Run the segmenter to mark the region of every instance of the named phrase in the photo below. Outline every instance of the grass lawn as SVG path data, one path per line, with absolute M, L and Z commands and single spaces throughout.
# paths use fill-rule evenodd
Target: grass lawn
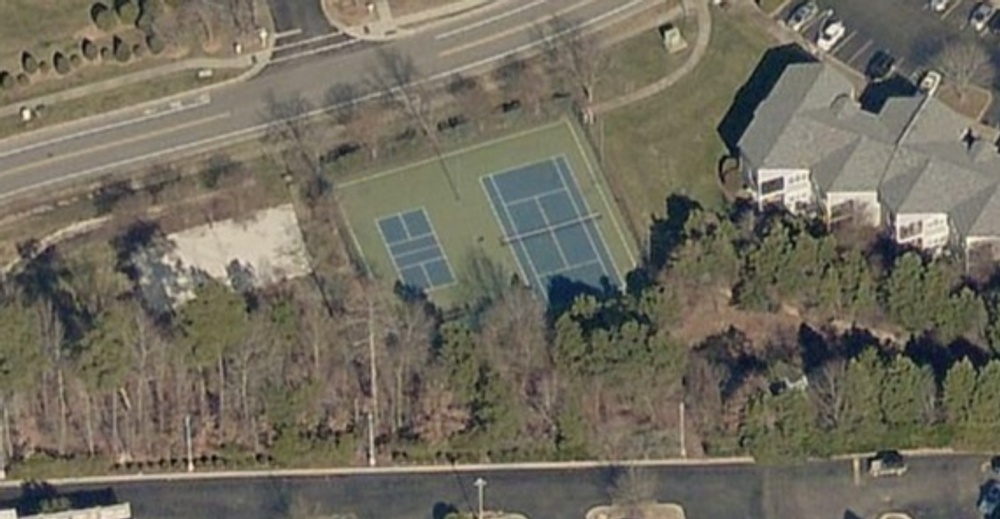
M 636 263 L 635 242 L 626 232 L 614 205 L 609 199 L 603 177 L 580 129 L 566 119 L 444 154 L 442 160 L 433 158 L 374 174 L 344 179 L 335 188 L 349 223 L 355 245 L 376 278 L 390 284 L 397 280 L 396 269 L 387 249 L 378 220 L 388 216 L 423 208 L 455 280 L 460 282 L 430 290 L 430 296 L 437 304 L 448 307 L 464 301 L 462 281 L 473 253 L 477 250 L 497 264 L 503 272 L 510 274 L 521 271 L 513 246 L 503 243 L 504 234 L 482 180 L 486 176 L 561 156 L 565 158 L 590 213 L 597 213 L 602 216 L 592 221 L 606 245 L 615 274 L 621 279 Z M 449 175 L 454 189 L 449 185 Z
M 157 79 L 125 86 L 105 92 L 46 106 L 40 117 L 30 123 L 23 123 L 18 115 L 0 118 L 0 139 L 22 132 L 35 130 L 54 124 L 62 123 L 150 101 L 232 78 L 244 71 L 240 69 L 217 69 L 211 79 L 198 79 L 194 70 L 174 73 Z
M 763 11 L 769 14 L 775 14 L 773 13 L 788 0 L 760 0 L 759 5 Z
M 772 43 L 767 33 L 732 12 L 714 15 L 710 47 L 697 68 L 672 87 L 656 96 L 609 113 L 603 120 L 603 146 L 606 159 L 604 168 L 620 202 L 636 232 L 644 236 L 651 214 L 663 215 L 665 198 L 672 193 L 684 193 L 709 207 L 718 207 L 722 202 L 722 194 L 716 178 L 716 166 L 726 149 L 717 131 L 717 127 L 743 83 L 748 79 L 761 56 Z M 601 142 L 600 120 L 593 130 Z
M 1 0 L 0 5 L 0 65 L 16 64 L 22 50 L 38 50 L 56 45 L 72 42 L 76 33 L 91 23 L 89 13 L 93 0 Z
M 690 53 L 691 46 L 696 36 L 696 24 L 691 21 L 679 21 L 678 24 L 685 39 L 689 44 L 688 50 L 675 54 L 670 54 L 664 46 L 658 28 L 653 28 L 618 43 L 607 51 L 611 57 L 609 68 L 603 76 L 607 79 L 598 86 L 597 95 L 599 101 L 607 100 L 626 94 L 660 79 L 684 62 Z

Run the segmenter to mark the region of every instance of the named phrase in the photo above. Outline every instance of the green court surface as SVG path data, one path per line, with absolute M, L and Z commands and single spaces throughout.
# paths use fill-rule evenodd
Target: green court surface
M 604 283 L 622 287 L 627 273 L 637 264 L 636 241 L 628 235 L 598 165 L 578 125 L 566 119 L 478 144 L 423 161 L 339 183 L 336 188 L 357 251 L 375 278 L 390 284 L 398 281 L 425 290 L 437 304 L 447 307 L 462 301 L 461 284 L 471 257 L 477 250 L 546 297 L 551 284 L 566 281 L 599 289 Z

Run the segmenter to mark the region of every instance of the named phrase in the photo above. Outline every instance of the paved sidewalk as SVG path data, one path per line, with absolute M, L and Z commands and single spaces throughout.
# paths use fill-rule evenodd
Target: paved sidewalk
M 269 62 L 274 45 L 274 31 L 269 8 L 265 0 L 257 0 L 255 6 L 267 31 L 266 40 L 260 50 L 228 58 L 197 58 L 179 61 L 95 82 L 2 106 L 0 106 L 0 117 L 17 115 L 23 107 L 47 106 L 104 92 L 188 70 L 194 72 L 203 69 L 248 69 L 235 78 L 151 101 L 159 103 L 182 95 L 186 96 L 249 79 L 259 73 Z M 148 104 L 142 102 L 138 106 Z
M 412 35 L 442 23 L 449 23 L 466 16 L 474 15 L 479 9 L 503 4 L 511 0 L 460 0 L 437 7 L 397 17 L 392 13 L 388 0 L 371 0 L 372 11 L 367 20 L 359 24 L 346 24 L 341 20 L 332 4 L 336 0 L 322 0 L 322 8 L 330 24 L 355 39 L 367 41 L 388 41 Z
M 596 115 L 607 112 L 648 98 L 659 93 L 673 85 L 693 70 L 700 62 L 706 52 L 711 39 L 712 26 L 711 11 L 708 5 L 708 0 L 682 0 L 684 6 L 682 10 L 695 15 L 698 25 L 696 39 L 690 55 L 680 67 L 661 79 L 623 96 L 595 105 L 592 110 Z

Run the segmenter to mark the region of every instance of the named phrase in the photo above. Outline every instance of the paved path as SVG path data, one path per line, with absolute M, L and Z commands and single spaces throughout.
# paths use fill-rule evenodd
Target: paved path
M 620 97 L 597 105 L 593 108 L 593 112 L 598 114 L 617 109 L 648 98 L 661 92 L 670 87 L 693 70 L 699 64 L 707 50 L 711 37 L 712 26 L 711 13 L 708 4 L 708 0 L 682 0 L 685 10 L 694 11 L 698 24 L 696 39 L 691 52 L 687 59 L 679 68 L 659 80 Z

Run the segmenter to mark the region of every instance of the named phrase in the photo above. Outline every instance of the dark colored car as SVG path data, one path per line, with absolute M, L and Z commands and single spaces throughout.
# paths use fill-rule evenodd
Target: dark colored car
M 868 471 L 872 477 L 895 476 L 902 476 L 908 469 L 902 454 L 894 450 L 880 451 L 868 460 Z
M 875 81 L 884 80 L 893 73 L 895 65 L 895 59 L 885 51 L 877 51 L 868 62 L 865 70 L 865 74 L 870 80 Z
M 811 21 L 818 15 L 819 11 L 818 5 L 814 2 L 810 0 L 798 5 L 792 12 L 786 21 L 787 25 L 794 31 L 799 31 L 807 24 Z

